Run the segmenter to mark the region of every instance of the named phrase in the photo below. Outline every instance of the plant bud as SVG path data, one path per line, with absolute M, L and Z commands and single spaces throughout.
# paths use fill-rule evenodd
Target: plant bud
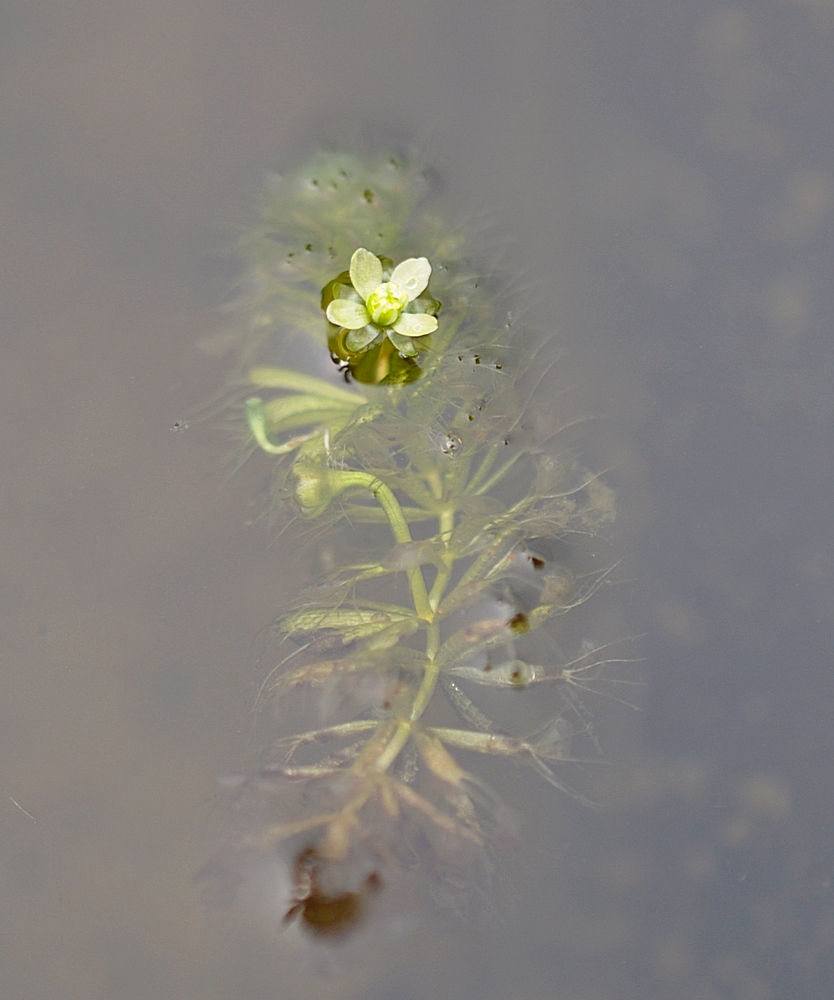
M 304 517 L 315 518 L 325 511 L 338 492 L 334 478 L 338 478 L 338 473 L 325 467 L 302 462 L 296 462 L 292 469 L 292 474 L 295 478 L 295 498 L 302 510 Z

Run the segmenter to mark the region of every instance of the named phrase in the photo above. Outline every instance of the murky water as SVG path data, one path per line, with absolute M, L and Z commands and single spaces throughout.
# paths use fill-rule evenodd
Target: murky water
M 2 73 L 3 543 L 5 572 L 0 804 L 1 990 L 4 997 L 589 997 L 819 997 L 832 944 L 831 629 L 832 282 L 831 55 L 834 7 L 824 0 L 732 5 L 493 3 L 340 4 L 188 2 L 11 4 L 4 20 Z M 645 711 L 613 705 L 597 721 L 614 765 L 599 781 L 602 811 L 554 794 L 525 771 L 493 768 L 484 773 L 523 820 L 521 841 L 502 855 L 504 923 L 463 924 L 442 909 L 418 924 L 396 910 L 389 927 L 332 952 L 288 934 L 277 940 L 206 908 L 192 879 L 232 821 L 216 783 L 251 754 L 252 708 L 263 673 L 256 636 L 312 567 L 287 537 L 270 546 L 261 493 L 267 468 L 255 460 L 230 479 L 221 392 L 231 361 L 197 348 L 226 329 L 221 311 L 236 272 L 226 253 L 266 170 L 295 162 L 319 143 L 352 143 L 366 129 L 418 140 L 485 255 L 505 246 L 531 321 L 563 343 L 570 412 L 606 416 L 589 440 L 619 493 L 622 582 L 588 628 L 644 635 Z

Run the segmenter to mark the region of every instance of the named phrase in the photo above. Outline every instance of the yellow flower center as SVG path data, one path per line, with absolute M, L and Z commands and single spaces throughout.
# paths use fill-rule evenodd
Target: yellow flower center
M 409 300 L 407 296 L 403 294 L 396 285 L 390 282 L 383 282 L 371 293 L 366 301 L 366 307 L 373 323 L 380 327 L 390 327 L 399 317 Z

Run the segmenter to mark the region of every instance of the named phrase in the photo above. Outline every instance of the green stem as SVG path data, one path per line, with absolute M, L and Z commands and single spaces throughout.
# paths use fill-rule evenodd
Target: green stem
M 443 541 L 446 547 L 444 558 L 444 567 L 438 571 L 429 595 L 429 602 L 432 610 L 436 612 L 452 574 L 454 565 L 454 558 L 449 555 L 448 550 L 449 541 L 454 528 L 455 512 L 452 508 L 442 512 L 439 518 L 439 536 Z
M 347 489 L 354 488 L 363 488 L 369 490 L 382 507 L 388 519 L 395 540 L 402 545 L 413 541 L 408 524 L 401 507 L 394 493 L 382 480 L 371 474 L 358 471 L 343 471 L 329 470 L 328 477 L 332 492 L 330 499 Z M 434 614 L 420 567 L 414 567 L 406 571 L 417 615 L 427 621 L 432 621 Z
M 436 658 L 439 645 L 439 629 L 437 623 L 431 623 L 428 630 L 429 634 L 427 644 L 427 663 L 422 680 L 411 707 L 410 718 L 412 723 L 420 719 L 431 701 L 438 682 L 440 670 L 440 663 Z
M 440 630 L 437 621 L 432 621 L 428 627 L 426 655 L 427 664 L 422 680 L 411 707 L 410 718 L 412 723 L 421 718 L 432 698 L 439 679 L 440 668 L 436 659 L 440 646 Z M 433 584 L 429 600 L 433 614 L 435 614 L 452 574 L 455 559 L 448 553 L 448 546 L 454 528 L 456 512 L 454 508 L 448 508 L 439 515 L 439 537 L 443 540 L 446 550 L 444 557 L 445 566 L 439 570 Z M 437 494 L 442 496 L 442 490 L 438 484 Z
M 297 436 L 277 445 L 270 440 L 266 428 L 266 419 L 263 401 L 258 397 L 252 397 L 245 402 L 246 412 L 248 425 L 258 446 L 266 453 L 279 456 L 287 454 L 295 450 L 308 441 L 322 434 L 321 428 L 317 428 Z
M 410 737 L 414 723 L 420 719 L 431 701 L 439 679 L 440 665 L 436 659 L 440 646 L 440 630 L 435 618 L 435 612 L 452 572 L 452 565 L 448 565 L 436 576 L 430 599 L 420 566 L 406 571 L 416 613 L 427 622 L 426 667 L 407 719 L 390 722 L 377 731 L 352 766 L 352 770 L 361 772 L 367 768 L 383 774 L 391 767 Z M 396 542 L 403 544 L 413 542 L 408 523 L 400 504 L 391 488 L 373 474 L 357 471 L 322 469 L 297 462 L 294 471 L 302 494 L 298 499 L 308 501 L 314 509 L 324 509 L 341 492 L 354 488 L 367 489 L 380 504 L 387 518 Z M 447 543 L 454 527 L 455 511 L 451 509 L 442 513 L 439 519 L 440 535 Z

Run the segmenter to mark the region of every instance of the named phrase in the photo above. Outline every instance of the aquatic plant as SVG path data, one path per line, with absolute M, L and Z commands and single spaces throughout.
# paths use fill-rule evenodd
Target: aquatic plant
M 488 864 L 490 840 L 512 828 L 511 815 L 484 781 L 458 761 L 459 751 L 525 762 L 554 787 L 587 802 L 582 790 L 566 778 L 567 769 L 597 754 L 584 696 L 595 691 L 616 656 L 587 644 L 572 657 L 562 654 L 551 624 L 594 594 L 609 577 L 611 566 L 578 542 L 602 535 L 614 517 L 613 493 L 581 461 L 552 414 L 554 367 L 507 316 L 506 284 L 467 261 L 465 240 L 430 204 L 427 178 L 404 158 L 321 155 L 299 171 L 270 181 L 257 222 L 240 243 L 247 270 L 236 310 L 248 323 L 239 376 L 252 394 L 245 403 L 247 441 L 274 460 L 274 498 L 281 513 L 314 527 L 323 573 L 274 624 L 280 651 L 262 687 L 259 708 L 273 706 L 290 733 L 270 736 L 255 773 L 235 783 L 240 800 L 256 801 L 261 815 L 229 849 L 253 856 L 288 858 L 291 888 L 278 910 L 316 935 L 339 935 L 357 924 L 367 901 L 401 871 L 417 871 L 435 885 L 465 883 L 473 866 Z M 478 690 L 496 694 L 538 691 L 534 707 L 547 713 L 525 733 L 496 722 L 479 703 Z

